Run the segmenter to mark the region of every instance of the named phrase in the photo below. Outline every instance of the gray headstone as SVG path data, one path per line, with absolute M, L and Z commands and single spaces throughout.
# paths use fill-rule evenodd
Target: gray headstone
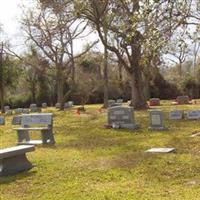
M 152 110 L 154 111 L 150 111 L 150 125 L 149 130 L 167 130 L 167 129 L 164 125 L 164 116 L 162 111 L 158 110 Z
M 5 125 L 5 117 L 1 116 L 0 117 L 0 125 Z
M 176 99 L 177 103 L 180 104 L 189 104 L 190 102 L 189 96 L 178 96 Z
M 116 103 L 116 101 L 111 99 L 109 100 L 108 101 L 108 106 L 109 108 L 112 104 Z
M 30 104 L 30 109 L 35 108 L 37 108 L 37 104 Z
M 18 116 L 14 116 L 12 120 L 12 125 L 20 125 L 21 124 L 21 120 L 22 116 L 20 115 L 16 115 Z
M 23 108 L 22 113 L 25 114 L 29 114 L 30 112 L 28 108 Z
M 108 108 L 108 125 L 112 126 L 114 128 L 122 128 L 135 129 L 139 127 L 135 122 L 134 115 L 134 109 L 131 107 L 125 107 L 120 106 L 116 107 L 112 107 Z
M 41 112 L 41 108 L 37 107 L 37 105 L 35 104 L 31 104 L 30 107 L 30 112 Z
M 61 105 L 60 103 L 56 103 L 55 106 L 57 109 L 60 109 Z
M 47 103 L 42 103 L 42 108 L 47 108 Z
M 10 106 L 4 106 L 4 110 L 5 112 L 9 110 L 10 110 Z
M 117 98 L 116 103 L 118 103 L 122 104 L 123 103 L 123 99 L 118 99 Z
M 19 108 L 15 109 L 15 114 L 21 114 L 23 112 L 23 108 Z
M 188 111 L 187 114 L 187 118 L 190 120 L 196 120 L 200 119 L 200 110 L 190 110 L 192 111 Z
M 183 116 L 184 112 L 180 110 L 174 110 L 170 112 L 169 115 L 169 119 L 172 120 L 179 120 L 183 119 Z
M 7 115 L 12 115 L 13 114 L 12 110 L 6 110 L 5 113 Z

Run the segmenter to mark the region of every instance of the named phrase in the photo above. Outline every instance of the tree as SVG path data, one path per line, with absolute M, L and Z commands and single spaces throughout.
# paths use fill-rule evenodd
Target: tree
M 79 16 L 87 19 L 93 22 L 101 40 L 104 45 L 109 51 L 114 52 L 116 56 L 122 64 L 128 75 L 131 83 L 132 93 L 132 103 L 135 108 L 145 108 L 147 104 L 143 91 L 144 84 L 143 75 L 143 64 L 144 56 L 143 58 L 144 49 L 148 49 L 148 51 L 152 51 L 156 54 L 160 50 L 173 34 L 174 30 L 181 25 L 188 16 L 188 14 L 190 7 L 189 1 L 183 1 L 179 0 L 175 1 L 170 1 L 166 0 L 162 1 L 155 1 L 137 0 L 135 1 L 127 0 L 77 0 L 77 12 Z M 106 26 L 109 38 L 107 38 L 103 30 Z M 115 38 L 117 38 L 120 42 L 120 47 L 118 47 Z M 121 52 L 125 52 L 123 56 Z
M 47 1 L 47 3 L 38 3 L 34 12 L 30 10 L 25 14 L 22 20 L 23 29 L 25 32 L 29 41 L 34 44 L 37 49 L 41 55 L 47 59 L 50 64 L 50 68 L 54 68 L 56 72 L 57 96 L 57 102 L 61 103 L 61 109 L 64 109 L 64 104 L 65 100 L 70 92 L 74 88 L 75 72 L 74 60 L 87 52 L 91 48 L 97 43 L 95 42 L 92 44 L 87 46 L 85 50 L 79 54 L 75 55 L 74 52 L 74 48 L 73 44 L 76 39 L 80 38 L 86 27 L 86 25 L 83 20 L 77 21 L 73 14 L 73 2 L 70 0 L 65 1 Z M 67 80 L 71 82 L 71 90 L 66 93 L 64 95 L 64 86 Z

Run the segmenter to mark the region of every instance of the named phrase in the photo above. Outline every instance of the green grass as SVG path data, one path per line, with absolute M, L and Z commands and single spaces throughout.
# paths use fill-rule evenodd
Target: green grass
M 136 120 L 142 127 L 136 131 L 105 129 L 103 124 L 106 124 L 106 114 L 96 112 L 100 105 L 87 105 L 87 114 L 77 115 L 73 109 L 62 112 L 50 109 L 45 112 L 54 112 L 54 131 L 56 142 L 55 147 L 37 146 L 36 151 L 27 154 L 30 161 L 37 166 L 31 170 L 11 177 L 0 178 L 0 200 L 31 200 L 35 199 L 48 200 L 132 200 L 200 200 L 200 137 L 188 137 L 195 131 L 200 131 L 200 121 L 191 121 L 187 120 L 177 121 L 169 121 L 167 116 L 170 110 L 175 107 L 170 105 L 170 101 L 163 101 L 163 106 L 159 107 L 165 111 L 166 115 L 166 124 L 170 129 L 164 132 L 154 131 L 148 131 L 149 121 L 149 115 L 147 111 L 136 111 Z M 12 130 L 13 126 L 10 124 L 12 117 L 6 116 L 6 125 L 0 127 L 0 148 L 12 146 L 16 145 L 16 132 Z M 152 147 L 174 147 L 177 149 L 176 153 L 166 154 L 162 155 L 158 154 L 154 155 L 143 152 Z M 200 110 L 200 101 L 197 105 L 179 106 L 177 108 L 187 110 L 195 108 Z

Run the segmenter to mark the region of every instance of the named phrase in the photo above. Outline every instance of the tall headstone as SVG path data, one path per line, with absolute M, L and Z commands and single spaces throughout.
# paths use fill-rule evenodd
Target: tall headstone
M 187 114 L 187 119 L 192 120 L 199 120 L 200 118 L 200 110 L 190 110 L 192 111 L 188 111 Z
M 10 111 L 10 106 L 4 106 L 4 110 L 6 113 L 9 109 Z
M 167 129 L 164 125 L 164 115 L 162 111 L 158 110 L 154 110 L 150 111 L 150 125 L 149 130 L 167 130 Z
M 184 113 L 182 110 L 174 110 L 170 112 L 169 115 L 169 119 L 172 120 L 179 120 L 183 119 Z
M 116 107 L 112 107 L 108 108 L 108 125 L 112 126 L 114 128 L 122 128 L 135 129 L 139 128 L 138 124 L 135 123 L 134 113 L 134 109 L 131 107 L 126 107 L 118 106 Z

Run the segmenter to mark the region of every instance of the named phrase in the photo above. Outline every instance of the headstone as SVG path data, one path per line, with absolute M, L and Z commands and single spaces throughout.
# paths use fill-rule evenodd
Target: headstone
M 42 108 L 47 108 L 47 103 L 42 103 Z
M 138 124 L 135 123 L 134 114 L 134 109 L 131 107 L 126 107 L 118 106 L 116 107 L 112 107 L 108 108 L 108 125 L 112 126 L 114 128 L 123 128 L 134 129 L 139 128 Z
M 167 129 L 164 125 L 164 116 L 162 111 L 158 110 L 154 110 L 150 111 L 150 125 L 149 130 L 167 130 Z
M 149 101 L 149 105 L 152 106 L 160 106 L 160 99 L 158 98 L 151 98 Z
M 20 115 L 16 115 L 18 116 L 14 116 L 12 120 L 12 125 L 20 125 L 21 124 L 21 120 L 22 116 Z
M 2 116 L 0 116 L 0 125 L 5 125 L 5 118 Z
M 116 101 L 114 100 L 108 100 L 108 107 L 112 106 L 111 105 L 116 103 Z
M 74 106 L 74 102 L 72 101 L 68 101 L 68 103 L 69 107 L 73 107 Z
M 118 99 L 117 98 L 116 103 L 118 103 L 122 104 L 123 103 L 123 99 Z
M 13 114 L 12 110 L 6 110 L 5 113 L 7 115 L 12 115 Z
M 57 109 L 60 109 L 61 105 L 60 103 L 56 103 L 55 106 Z
M 200 119 L 200 110 L 190 110 L 192 111 L 188 111 L 187 114 L 187 119 L 192 120 L 196 120 Z
M 31 104 L 30 107 L 30 112 L 41 112 L 41 108 L 37 107 L 37 105 L 35 104 Z
M 189 104 L 190 102 L 189 96 L 178 96 L 176 99 L 177 103 L 181 105 L 182 104 Z
M 10 106 L 4 106 L 4 110 L 6 113 L 9 109 L 10 111 Z
M 30 112 L 28 108 L 23 108 L 22 113 L 25 114 L 29 114 Z
M 15 114 L 21 114 L 23 112 L 23 108 L 19 108 L 15 109 Z
M 173 152 L 177 149 L 173 148 L 152 148 L 148 150 L 145 152 L 152 153 L 168 153 Z
M 183 116 L 184 112 L 180 110 L 174 110 L 170 112 L 169 115 L 169 119 L 172 120 L 179 120 L 183 119 L 184 114 Z

